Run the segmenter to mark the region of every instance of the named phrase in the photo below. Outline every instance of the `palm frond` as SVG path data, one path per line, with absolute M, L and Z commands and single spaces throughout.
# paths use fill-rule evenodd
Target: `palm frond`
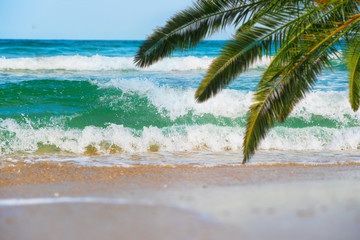
M 270 8 L 277 14 L 275 16 L 272 11 L 267 10 L 267 14 L 265 14 L 258 20 L 257 25 L 250 26 L 246 31 L 239 32 L 234 39 L 225 45 L 219 55 L 210 66 L 206 75 L 195 93 L 195 97 L 199 102 L 203 102 L 214 95 L 226 86 L 239 75 L 244 72 L 256 61 L 260 59 L 264 55 L 271 55 L 271 45 L 282 45 L 285 40 L 286 33 L 297 27 L 305 18 L 306 20 L 315 12 L 324 9 L 326 6 L 316 8 L 297 17 L 293 15 L 300 10 L 293 4 L 299 1 L 274 1 Z M 291 21 L 288 20 L 291 16 Z
M 315 11 L 305 19 L 304 23 L 300 23 L 298 28 L 294 28 L 293 31 L 288 33 L 290 38 L 286 40 L 279 50 L 273 58 L 264 73 L 258 84 L 260 86 L 266 82 L 272 79 L 272 75 L 276 72 L 285 64 L 289 62 L 291 58 L 294 54 L 298 54 L 299 49 L 303 45 L 302 41 L 308 41 L 307 36 L 312 35 L 308 32 L 313 32 L 312 28 L 316 28 L 316 25 L 319 25 L 320 22 L 325 23 L 330 19 L 326 17 L 337 9 L 338 12 L 340 7 L 341 9 L 341 5 L 335 5 L 334 8 L 328 9 L 329 5 L 333 2 L 328 2 L 322 5 Z M 328 11 L 323 12 L 324 8 Z M 333 51 L 336 52 L 336 49 Z
M 313 46 L 308 42 L 308 47 L 301 51 L 284 67 L 274 75 L 270 81 L 265 81 L 258 89 L 255 94 L 254 103 L 250 108 L 243 148 L 244 156 L 243 162 L 245 163 L 254 153 L 261 139 L 264 138 L 269 128 L 273 126 L 277 120 L 284 120 L 291 111 L 293 107 L 305 94 L 312 86 L 316 80 L 319 73 L 326 67 L 330 65 L 328 58 L 333 50 L 332 48 L 334 44 L 357 24 L 360 22 L 360 14 L 353 16 L 353 17 L 335 29 L 329 34 L 324 36 L 322 40 L 318 42 L 318 37 L 323 35 L 319 34 L 312 42 Z
M 201 0 L 193 4 L 194 6 L 180 12 L 167 21 L 165 26 L 157 29 L 151 34 L 139 49 L 134 60 L 135 64 L 139 67 L 146 67 L 158 61 L 167 56 L 171 55 L 176 49 L 187 50 L 195 46 L 203 39 L 231 24 L 237 24 L 247 17 L 248 14 L 261 8 L 269 2 L 269 0 L 257 0 L 249 2 L 245 0 Z
M 360 91 L 360 52 L 359 43 L 357 43 L 357 46 L 352 46 L 349 50 L 351 51 L 346 54 L 347 65 L 349 70 L 349 98 L 351 106 L 354 111 L 356 111 L 359 109 Z

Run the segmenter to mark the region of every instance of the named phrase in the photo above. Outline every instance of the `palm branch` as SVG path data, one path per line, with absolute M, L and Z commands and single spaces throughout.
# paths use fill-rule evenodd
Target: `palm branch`
M 351 106 L 354 111 L 356 111 L 359 109 L 360 89 L 360 42 L 358 34 L 356 36 L 351 38 L 346 41 L 346 52 L 345 56 L 347 65 L 349 70 L 349 98 Z
M 345 57 L 349 73 L 349 95 L 351 106 L 355 112 L 359 107 L 360 91 L 360 43 L 359 39 L 360 27 L 360 1 L 346 0 L 257 0 L 250 1 L 241 0 L 202 0 L 195 3 L 193 7 L 179 13 L 169 20 L 165 26 L 154 31 L 139 50 L 135 58 L 135 63 L 141 67 L 148 66 L 165 57 L 171 55 L 174 50 L 187 50 L 195 46 L 201 40 L 228 25 L 234 25 L 237 29 L 231 41 L 224 45 L 219 55 L 211 64 L 202 82 L 196 91 L 195 98 L 200 102 L 207 100 L 229 84 L 244 72 L 248 70 L 251 64 L 265 56 L 270 56 L 275 48 L 275 56 L 259 81 L 249 113 L 243 147 L 244 157 L 244 164 L 253 155 L 260 142 L 265 136 L 269 129 L 277 122 L 283 122 L 291 112 L 293 108 L 315 84 L 319 74 L 326 69 L 332 69 L 330 57 L 337 54 L 336 46 L 344 40 L 346 49 Z

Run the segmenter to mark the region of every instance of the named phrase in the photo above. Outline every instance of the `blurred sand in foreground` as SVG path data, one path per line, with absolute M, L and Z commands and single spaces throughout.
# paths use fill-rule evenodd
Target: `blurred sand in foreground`
M 360 239 L 360 164 L 354 164 L 305 166 L 301 165 L 269 165 L 201 168 L 189 167 L 161 167 L 139 166 L 130 168 L 114 167 L 86 167 L 63 164 L 40 163 L 31 165 L 19 164 L 0 168 L 0 240 L 18 239 L 202 239 Z

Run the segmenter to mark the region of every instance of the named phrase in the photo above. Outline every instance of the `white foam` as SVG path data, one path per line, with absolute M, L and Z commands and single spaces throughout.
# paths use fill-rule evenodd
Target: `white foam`
M 310 121 L 313 115 L 321 116 L 325 118 L 333 120 L 346 124 L 351 120 L 355 120 L 360 123 L 360 111 L 354 112 L 351 108 L 347 92 L 343 92 L 329 91 L 326 92 L 320 91 L 309 93 L 294 109 L 291 115 L 293 117 L 301 118 Z
M 241 151 L 243 142 L 244 128 L 240 127 L 222 127 L 209 124 L 205 125 L 179 126 L 175 126 L 162 128 L 154 127 L 144 127 L 142 130 L 138 131 L 119 125 L 112 124 L 105 128 L 89 126 L 82 130 L 78 129 L 65 129 L 50 127 L 34 129 L 26 125 L 21 125 L 12 119 L 0 120 L 0 128 L 9 132 L 11 137 L 0 143 L 0 155 L 4 154 L 20 152 L 35 152 L 39 147 L 39 143 L 49 145 L 53 145 L 65 152 L 77 154 L 84 154 L 90 145 L 94 147 L 99 154 L 110 154 L 113 146 L 121 148 L 123 152 L 130 153 L 137 153 L 148 152 L 155 144 L 159 151 L 177 152 L 188 151 L 221 151 L 230 150 Z M 260 145 L 259 149 L 266 150 L 317 150 L 321 151 L 332 150 L 355 150 L 359 148 L 360 144 L 360 127 L 355 127 L 343 129 L 316 127 L 297 128 L 275 127 Z

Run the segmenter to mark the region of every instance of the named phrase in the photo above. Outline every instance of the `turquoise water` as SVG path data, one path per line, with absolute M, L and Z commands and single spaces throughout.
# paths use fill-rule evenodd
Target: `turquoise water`
M 133 64 L 133 57 L 142 42 L 136 41 L 0 40 L 0 162 L 52 160 L 75 162 L 79 164 L 191 164 L 195 165 L 220 164 L 236 164 L 241 162 L 241 149 L 247 110 L 251 103 L 252 93 L 270 59 L 265 58 L 253 65 L 248 73 L 242 75 L 230 86 L 214 98 L 202 104 L 195 103 L 193 95 L 207 68 L 222 47 L 224 41 L 205 41 L 192 51 L 184 53 L 179 52 L 147 69 L 138 69 Z M 320 77 L 318 83 L 311 93 L 298 105 L 285 123 L 275 127 L 261 144 L 259 154 L 253 159 L 252 163 L 295 162 L 318 163 L 360 161 L 360 114 L 352 111 L 348 102 L 347 83 L 347 73 L 340 53 L 340 59 L 333 57 L 334 71 L 325 71 Z

